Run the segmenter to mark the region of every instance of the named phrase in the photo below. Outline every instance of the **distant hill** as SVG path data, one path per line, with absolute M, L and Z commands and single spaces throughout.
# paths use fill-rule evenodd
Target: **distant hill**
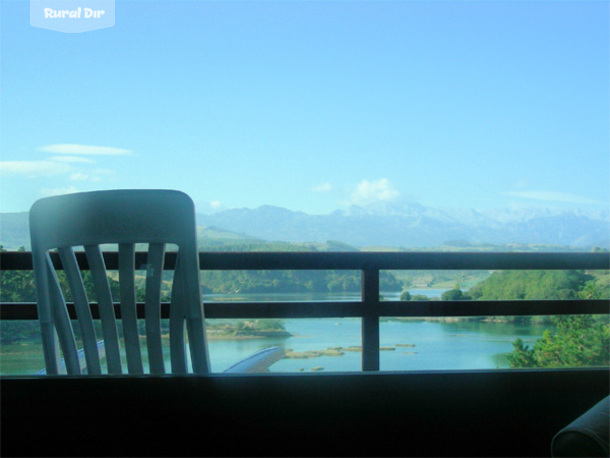
M 0 213 L 0 244 L 6 249 L 16 249 L 23 246 L 27 249 L 30 248 L 28 212 L 20 212 L 18 213 Z
M 0 213 L 0 243 L 4 249 L 14 250 L 24 246 L 28 251 L 31 247 L 29 236 L 29 227 L 28 212 L 22 212 L 20 213 Z M 260 244 L 265 242 L 263 240 L 243 234 L 233 232 L 214 227 L 202 226 L 197 226 L 197 234 L 199 243 L 208 247 L 228 245 L 251 244 Z

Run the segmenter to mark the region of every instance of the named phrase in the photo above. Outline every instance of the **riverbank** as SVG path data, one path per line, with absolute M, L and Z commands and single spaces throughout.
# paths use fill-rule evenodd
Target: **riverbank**
M 206 330 L 206 336 L 208 340 L 243 340 L 258 339 L 281 338 L 287 338 L 292 337 L 294 335 L 284 330 L 270 331 L 234 331 L 234 332 L 222 330 Z
M 517 316 L 471 316 L 467 317 L 385 317 L 380 319 L 380 322 L 384 322 L 401 321 L 405 322 L 412 321 L 418 321 L 448 323 L 473 322 L 496 324 L 511 324 L 519 321 L 523 317 Z M 547 316 L 528 316 L 530 325 L 550 325 L 550 318 Z

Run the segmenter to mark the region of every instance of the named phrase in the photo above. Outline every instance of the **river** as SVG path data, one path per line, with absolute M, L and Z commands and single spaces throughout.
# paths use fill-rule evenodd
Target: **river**
M 532 345 L 546 328 L 542 326 L 509 324 L 462 320 L 448 322 L 417 319 L 402 319 L 398 320 L 383 320 L 380 324 L 380 346 L 388 349 L 380 352 L 380 369 L 385 371 L 398 370 L 456 370 L 509 368 L 505 356 L 512 350 L 512 343 L 517 337 Z M 295 352 L 301 352 L 325 350 L 331 347 L 361 346 L 361 318 L 329 318 L 323 319 L 303 318 L 283 320 L 286 329 L 293 336 L 285 338 L 250 339 L 238 340 L 209 340 L 209 349 L 213 372 L 221 372 L 236 362 L 262 348 L 278 345 Z M 284 359 L 272 365 L 271 372 L 309 372 L 314 369 L 326 371 L 361 371 L 361 351 L 344 351 L 343 356 L 324 356 L 308 359 Z M 0 361 L 0 371 L 1 375 L 16 374 L 32 374 L 44 366 L 40 342 L 29 342 L 24 344 L 3 345 Z M 265 301 L 360 300 L 359 294 L 256 294 L 231 298 L 231 300 Z M 439 297 L 444 290 L 411 290 L 411 294 L 425 294 L 431 297 Z M 398 300 L 399 293 L 381 293 L 386 300 Z M 203 301 L 216 301 L 223 298 L 208 294 Z
M 518 337 L 528 343 L 534 343 L 545 328 L 538 326 L 523 326 L 512 324 L 477 322 L 461 320 L 453 322 L 415 320 L 385 321 L 380 324 L 380 346 L 388 349 L 380 352 L 380 370 L 453 370 L 509 368 L 504 354 L 512 351 L 512 342 Z M 237 361 L 262 348 L 278 345 L 296 352 L 317 351 L 335 347 L 361 346 L 361 320 L 357 318 L 331 319 L 305 319 L 284 320 L 285 328 L 294 336 L 280 339 L 210 341 L 210 352 L 213 370 L 222 371 Z M 271 368 L 273 372 L 309 371 L 321 367 L 326 371 L 359 371 L 361 367 L 361 352 L 345 351 L 343 356 L 323 356 L 310 359 L 285 359 L 278 362 Z

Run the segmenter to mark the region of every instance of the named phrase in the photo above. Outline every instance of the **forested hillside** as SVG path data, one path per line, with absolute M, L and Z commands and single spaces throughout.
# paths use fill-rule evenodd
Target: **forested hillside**
M 534 316 L 509 317 L 503 316 L 470 318 L 477 320 L 492 320 L 498 322 L 516 322 L 527 324 L 534 320 L 551 325 L 531 348 L 519 338 L 513 342 L 514 351 L 507 356 L 511 367 L 565 367 L 588 366 L 608 366 L 610 362 L 610 320 L 608 315 Z M 610 273 L 606 271 L 570 271 L 507 271 L 495 272 L 482 282 L 464 293 L 458 288 L 445 292 L 441 297 L 445 300 L 527 300 L 550 299 L 610 299 Z
M 586 273 L 582 271 L 571 270 L 545 271 L 498 271 L 493 273 L 485 280 L 467 291 L 467 296 L 475 300 L 530 299 L 571 299 L 579 297 L 579 294 L 587 288 L 594 288 L 592 295 L 601 296 L 608 293 L 608 273 Z

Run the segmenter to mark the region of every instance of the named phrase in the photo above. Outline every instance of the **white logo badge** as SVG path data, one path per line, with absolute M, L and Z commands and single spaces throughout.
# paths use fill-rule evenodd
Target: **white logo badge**
M 30 22 L 33 27 L 43 28 L 66 33 L 81 33 L 104 28 L 113 27 L 115 24 L 115 0 L 30 0 Z

